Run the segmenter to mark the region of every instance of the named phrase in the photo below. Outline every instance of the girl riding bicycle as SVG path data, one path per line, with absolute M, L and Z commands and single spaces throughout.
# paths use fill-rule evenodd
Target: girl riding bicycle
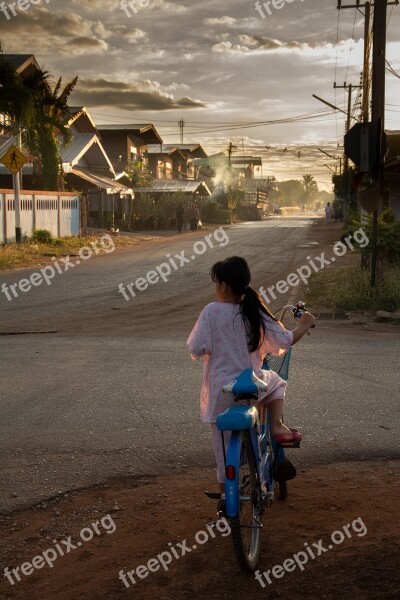
M 298 325 L 293 331 L 287 330 L 271 313 L 255 290 L 250 287 L 251 274 L 245 258 L 234 256 L 213 264 L 211 271 L 211 279 L 216 285 L 217 301 L 207 305 L 201 313 L 187 341 L 187 346 L 194 360 L 204 356 L 204 366 L 200 405 L 201 418 L 203 422 L 210 423 L 219 484 L 224 484 L 224 461 L 221 434 L 215 423 L 217 416 L 234 404 L 233 395 L 222 393 L 223 385 L 235 378 L 245 369 L 251 368 L 257 376 L 268 384 L 270 391 L 255 404 L 258 409 L 268 406 L 271 422 L 271 431 L 277 442 L 301 441 L 301 435 L 297 430 L 288 428 L 283 422 L 283 405 L 287 383 L 272 371 L 262 370 L 263 357 L 268 353 L 277 356 L 283 355 L 289 348 L 303 337 L 316 321 L 310 313 L 305 312 Z

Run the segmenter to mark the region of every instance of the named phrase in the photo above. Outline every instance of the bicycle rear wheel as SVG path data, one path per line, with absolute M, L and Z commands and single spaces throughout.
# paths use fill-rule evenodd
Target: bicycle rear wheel
M 259 496 L 257 471 L 249 431 L 241 431 L 240 465 L 238 477 L 239 481 L 240 506 L 238 516 L 231 518 L 231 533 L 236 557 L 241 568 L 247 571 L 254 571 L 258 562 L 260 551 L 260 533 L 261 524 L 258 498 Z
M 279 500 L 286 500 L 288 496 L 287 482 L 286 481 L 282 481 L 277 484 L 278 486 L 278 496 Z

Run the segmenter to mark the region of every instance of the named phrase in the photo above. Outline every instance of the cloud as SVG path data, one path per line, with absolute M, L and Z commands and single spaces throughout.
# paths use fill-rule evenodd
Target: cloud
M 132 8 L 129 7 L 129 0 L 124 0 L 127 6 L 127 10 L 133 15 L 137 15 L 142 12 L 151 11 L 156 11 L 156 10 L 173 14 L 181 14 L 187 11 L 186 7 L 180 4 L 166 0 L 132 0 Z M 90 2 L 86 2 L 83 9 L 89 12 L 98 11 L 102 9 L 106 11 L 110 11 L 110 4 L 109 0 L 90 0 Z M 82 9 L 82 0 L 72 0 L 72 4 L 73 4 Z M 120 8 L 120 1 L 115 0 L 115 3 L 118 4 L 118 8 Z
M 71 39 L 71 44 L 74 44 L 75 50 L 79 49 L 84 51 L 89 50 L 98 50 L 105 51 L 108 49 L 108 45 L 104 41 L 84 36 L 81 36 Z
M 50 11 L 46 8 L 38 6 L 33 10 L 22 12 L 7 24 L 7 28 L 2 34 L 2 41 L 6 49 L 11 53 L 19 52 L 23 53 L 46 52 L 51 56 L 57 53 L 71 55 L 80 55 L 84 50 L 88 53 L 105 53 L 109 48 L 105 41 L 111 37 L 112 32 L 106 28 L 100 20 L 91 20 L 69 10 L 64 12 Z
M 236 37 L 240 43 L 235 43 L 226 39 L 226 35 L 224 35 L 224 41 L 217 43 L 212 46 L 212 51 L 221 53 L 249 55 L 278 54 L 283 54 L 292 53 L 300 55 L 305 58 L 310 57 L 316 59 L 322 64 L 324 61 L 331 62 L 332 58 L 336 56 L 339 63 L 343 56 L 347 62 L 350 54 L 350 64 L 358 64 L 360 58 L 359 55 L 362 50 L 363 44 L 362 40 L 355 41 L 351 39 L 340 42 L 337 47 L 329 43 L 319 41 L 307 42 L 299 42 L 295 40 L 287 41 L 283 41 L 278 39 L 246 34 L 241 34 Z
M 148 80 L 135 81 L 131 82 L 127 81 L 111 80 L 103 78 L 81 80 L 73 95 L 73 102 L 90 107 L 111 107 L 115 110 L 119 109 L 126 110 L 163 110 L 197 108 L 203 108 L 207 106 L 205 102 L 191 98 L 187 96 L 177 99 L 163 88 L 159 82 Z M 186 84 L 174 84 L 175 88 L 184 88 Z
M 233 25 L 236 23 L 236 19 L 232 17 L 226 16 L 222 16 L 224 17 L 216 18 L 205 18 L 203 21 L 204 24 L 209 25 Z
M 181 14 L 187 12 L 187 8 L 180 4 L 174 2 L 170 2 L 166 0 L 149 0 L 149 4 L 148 9 L 151 10 L 159 10 L 175 14 Z
M 125 40 L 132 44 L 136 44 L 140 42 L 147 41 L 148 39 L 146 32 L 138 28 L 132 28 L 125 25 L 119 26 L 113 26 L 111 30 L 117 37 L 120 36 Z
M 229 41 L 223 41 L 217 44 L 214 44 L 212 48 L 213 52 L 228 53 L 237 53 L 244 54 L 250 52 L 250 50 L 248 47 L 237 45 L 239 44 L 233 44 Z

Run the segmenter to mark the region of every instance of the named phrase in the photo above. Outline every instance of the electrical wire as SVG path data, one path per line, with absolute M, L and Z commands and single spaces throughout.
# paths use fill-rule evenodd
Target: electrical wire
M 388 60 L 386 59 L 385 61 L 388 66 L 386 68 L 387 72 L 388 71 L 396 77 L 400 79 L 400 75 L 396 72 L 390 64 Z

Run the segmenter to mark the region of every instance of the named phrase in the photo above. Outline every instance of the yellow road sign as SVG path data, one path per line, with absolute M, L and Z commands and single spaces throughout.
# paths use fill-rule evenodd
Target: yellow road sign
M 27 159 L 22 153 L 16 146 L 12 145 L 3 157 L 0 159 L 3 164 L 15 175 L 18 173 L 25 163 L 26 163 Z

